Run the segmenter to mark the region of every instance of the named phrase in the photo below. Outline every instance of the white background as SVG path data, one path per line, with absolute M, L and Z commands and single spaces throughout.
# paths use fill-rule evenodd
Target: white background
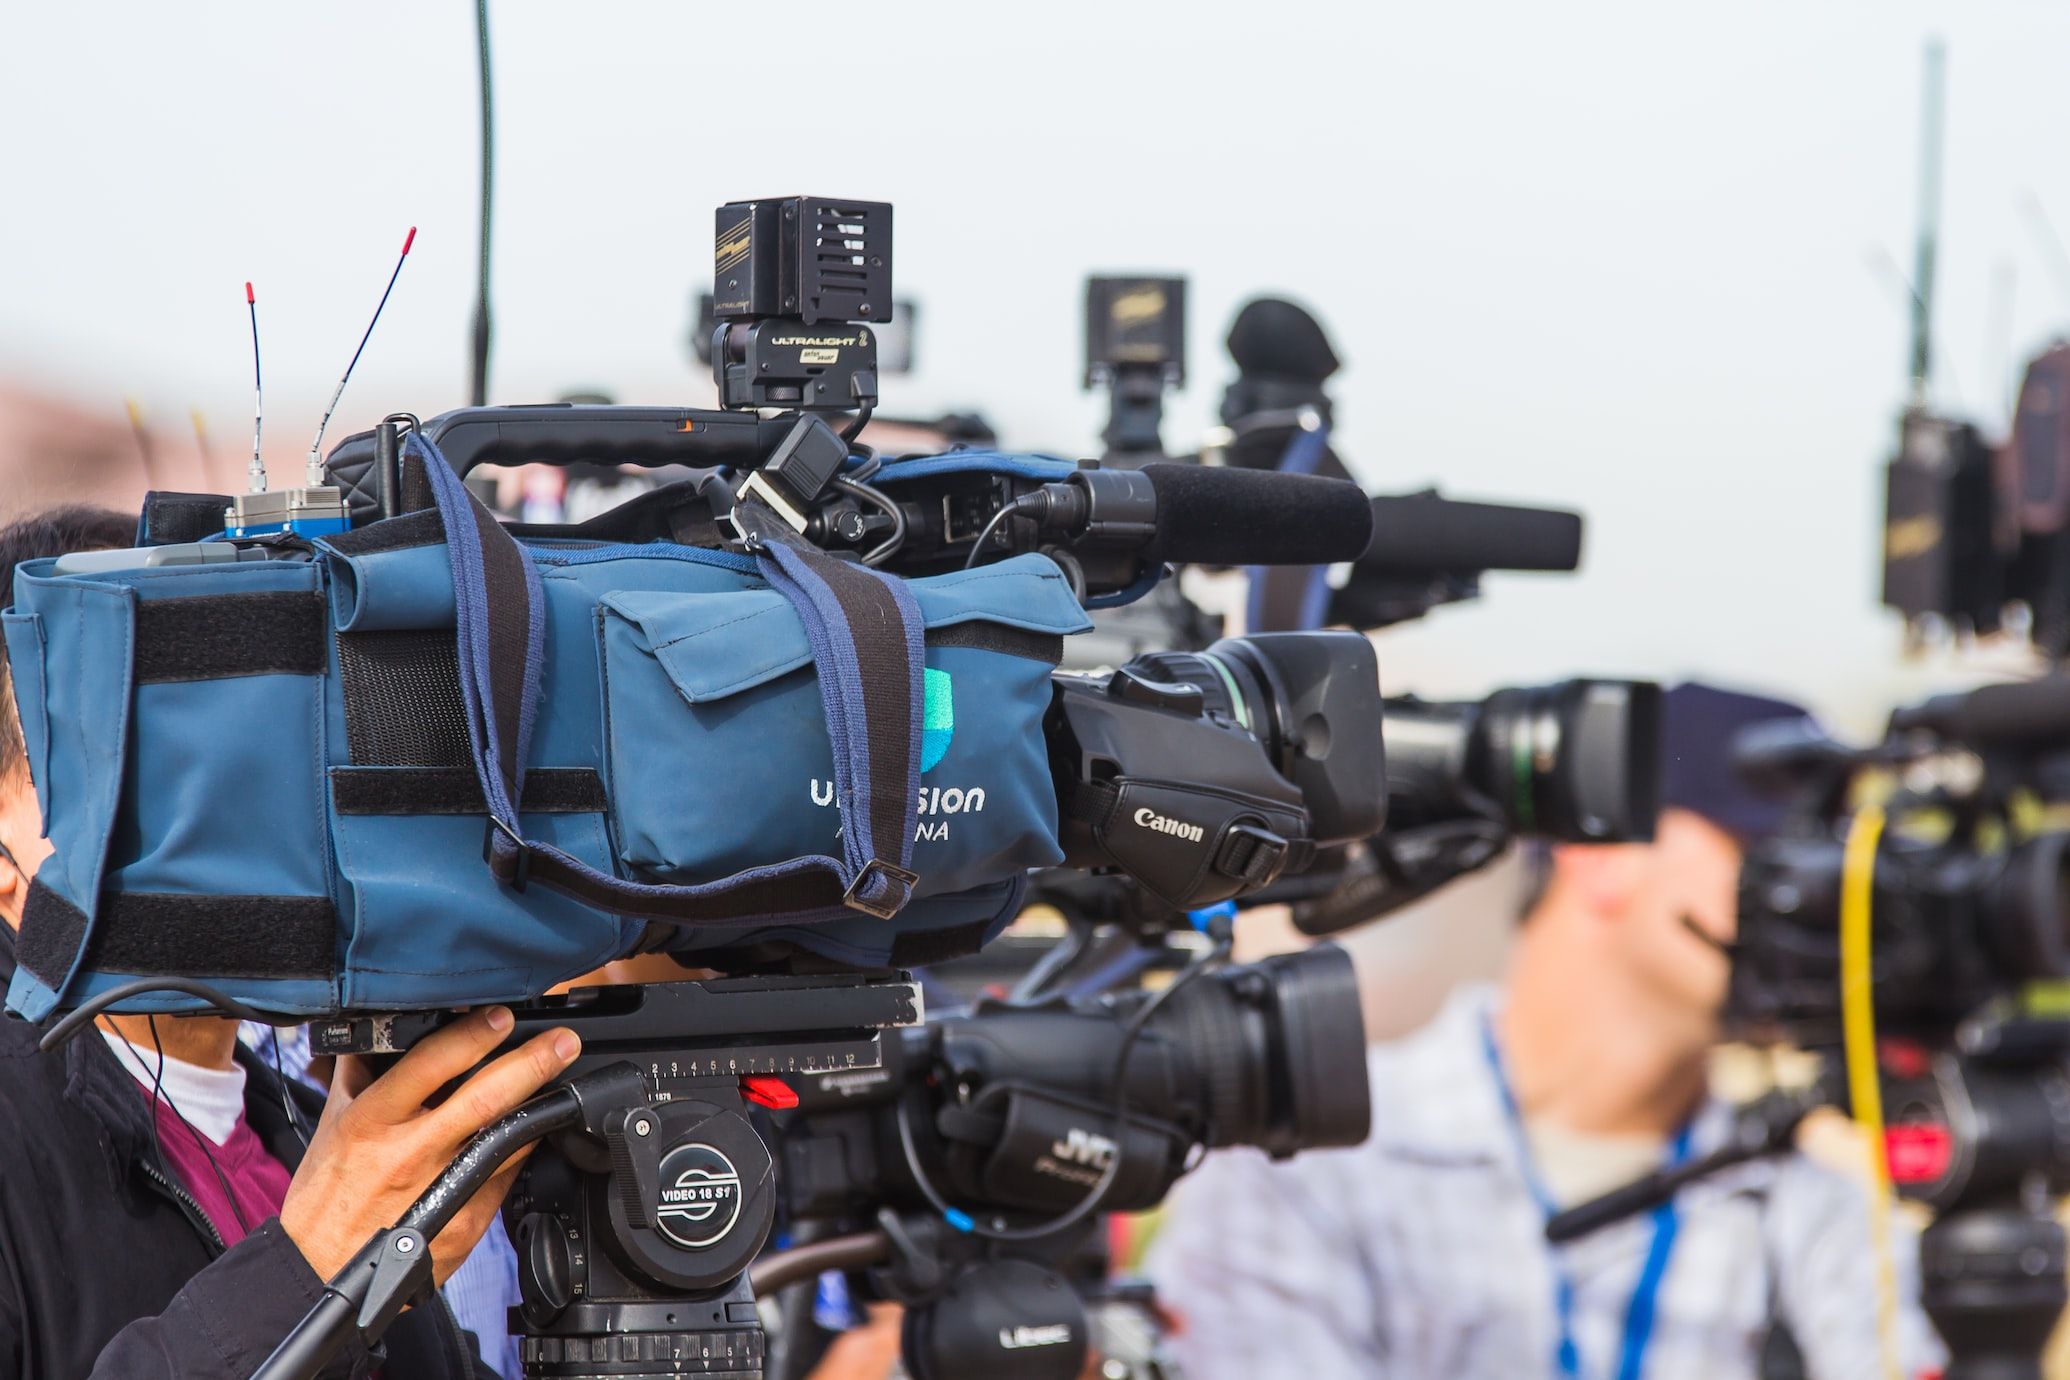
M 1449 691 L 1582 671 L 1721 677 L 1800 692 L 1862 730 L 1891 699 L 1950 679 L 1946 666 L 1902 668 L 1896 625 L 1876 605 L 1879 480 L 1905 364 L 1903 292 L 1871 260 L 1911 261 L 1921 44 L 1948 39 L 1950 107 L 1940 306 L 1940 400 L 2000 423 L 2015 361 L 2070 316 L 2070 295 L 2022 208 L 2030 196 L 2069 226 L 2070 11 L 2044 3 L 1432 4 L 555 4 L 498 0 L 492 16 L 498 107 L 494 401 L 538 400 L 581 386 L 633 401 L 704 401 L 685 347 L 691 294 L 707 279 L 711 206 L 732 197 L 814 191 L 895 201 L 899 291 L 922 299 L 921 373 L 892 383 L 890 411 L 980 406 L 1015 445 L 1078 453 L 1093 447 L 1100 409 L 1078 392 L 1080 280 L 1090 270 L 1176 270 L 1193 280 L 1192 376 L 1166 437 L 1190 447 L 1227 378 L 1219 339 L 1236 304 L 1257 290 L 1293 293 L 1323 313 L 1349 366 L 1338 382 L 1340 445 L 1370 486 L 1574 505 L 1590 518 L 1584 574 L 1491 580 L 1488 599 L 1382 641 L 1389 687 Z M 476 86 L 471 7 L 418 3 L 10 4 L 0 19 L 0 377 L 118 417 L 126 394 L 161 419 L 202 407 L 227 453 L 247 424 L 249 365 L 242 282 L 259 286 L 276 475 L 292 470 L 409 224 L 422 227 L 414 254 L 338 420 L 339 435 L 399 406 L 427 414 L 463 400 L 476 212 Z M 2009 326 L 1994 318 L 1994 278 L 2015 275 Z

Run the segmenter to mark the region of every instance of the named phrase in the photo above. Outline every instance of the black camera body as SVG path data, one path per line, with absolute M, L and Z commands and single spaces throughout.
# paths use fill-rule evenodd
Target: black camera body
M 1385 820 L 1387 798 L 1376 653 L 1358 634 L 1320 632 L 1223 639 L 1201 653 L 1151 652 L 1102 677 L 1059 673 L 1047 727 L 1060 802 L 1067 866 L 1119 869 L 1164 903 L 1185 911 L 1253 892 L 1308 864 L 1317 846 L 1372 834 Z
M 1846 846 L 1855 783 L 1866 773 L 1877 772 L 1899 784 L 1883 807 L 1888 818 L 1875 855 L 1871 891 L 1874 1007 L 1880 1028 L 1936 1048 L 1949 1047 L 1962 1023 L 1989 1004 L 2016 996 L 2031 984 L 2070 979 L 2070 834 L 2046 824 L 2042 805 L 2062 798 L 2064 758 L 2048 715 L 2035 710 L 2051 698 L 2046 681 L 1939 698 L 1897 713 L 1885 743 L 1852 749 L 1799 722 L 1755 725 L 1733 745 L 1737 768 L 1749 783 L 1790 803 L 1780 830 L 1749 845 L 1740 870 L 1738 934 L 1726 1013 L 1732 1026 L 1817 1047 L 1840 1042 L 1839 934 Z
M 813 1239 L 875 1221 L 890 1248 L 867 1272 L 873 1290 L 908 1305 L 904 1357 L 918 1380 L 994 1374 L 1070 1380 L 1083 1364 L 1088 1326 L 1083 1296 L 1107 1293 L 1100 1223 L 1088 1217 L 1039 1235 L 1024 1228 L 1074 1208 L 1112 1171 L 1103 1207 L 1131 1211 L 1156 1205 L 1204 1148 L 1252 1144 L 1276 1155 L 1363 1142 L 1368 1130 L 1363 1023 L 1350 958 L 1331 944 L 1205 975 L 1148 1018 L 1124 1071 L 1126 1117 L 1115 1117 L 1116 1043 L 1155 998 L 1138 990 L 1090 1000 L 985 1001 L 888 1042 L 882 1068 L 827 1073 L 799 1080 L 800 1105 L 773 1116 L 786 1218 Z M 956 1230 L 947 1219 L 964 1210 L 977 1220 L 977 1232 Z

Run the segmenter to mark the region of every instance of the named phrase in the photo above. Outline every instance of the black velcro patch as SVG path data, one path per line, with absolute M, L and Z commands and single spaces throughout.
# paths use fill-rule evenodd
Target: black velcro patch
M 348 747 L 353 764 L 389 766 L 459 766 L 470 761 L 471 748 L 453 631 L 444 629 L 339 634 L 340 688 L 346 714 Z
M 340 815 L 485 815 L 487 807 L 476 773 L 469 767 L 413 768 L 367 768 L 339 767 L 330 771 L 334 806 Z M 599 773 L 589 768 L 546 768 L 527 771 L 519 810 L 523 813 L 601 813 L 608 807 Z
M 224 527 L 224 510 L 234 501 L 226 495 L 152 490 L 146 494 L 137 539 L 139 546 L 154 546 L 200 541 L 221 532 Z
M 268 979 L 328 979 L 334 975 L 337 927 L 336 914 L 328 897 L 216 895 L 104 892 L 84 963 L 92 971 L 129 974 Z
M 962 647 L 1032 659 L 1054 666 L 1061 662 L 1063 654 L 1063 635 L 1035 632 L 978 619 L 926 631 L 925 640 L 928 647 Z
M 967 924 L 936 929 L 909 930 L 894 936 L 888 957 L 889 965 L 896 968 L 923 967 L 979 952 L 993 923 L 992 918 L 984 918 Z
M 326 616 L 323 596 L 314 592 L 272 592 L 197 596 L 139 601 L 133 669 L 137 684 L 198 681 L 271 674 L 321 675 L 326 665 Z
M 71 968 L 85 934 L 86 915 L 40 880 L 32 880 L 24 906 L 17 949 L 17 960 L 48 987 L 57 988 Z

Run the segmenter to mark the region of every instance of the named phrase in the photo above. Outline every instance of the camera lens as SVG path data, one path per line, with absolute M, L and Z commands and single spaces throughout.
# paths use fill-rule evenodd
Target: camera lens
M 1650 838 L 1658 805 L 1659 759 L 1659 688 L 1648 683 L 1574 680 L 1550 686 L 1499 691 L 1487 699 L 1482 716 L 1482 752 L 1477 773 L 1491 797 L 1505 802 L 1515 829 L 1562 839 L 1601 841 Z
M 1451 704 L 1405 699 L 1388 701 L 1385 712 L 1388 784 L 1397 824 L 1411 826 L 1478 817 L 1496 820 L 1514 832 L 1574 842 L 1642 841 L 1651 839 L 1659 797 L 1660 690 L 1652 682 L 1572 680 L 1547 686 L 1499 690 L 1480 703 Z
M 2052 831 L 2020 842 L 2007 855 L 2004 868 L 1988 895 L 1983 919 L 1987 942 L 2007 981 L 2026 981 L 2070 977 L 2070 940 L 2064 929 L 2070 922 L 2070 834 Z
M 1364 1141 L 1371 1125 L 1365 1035 L 1356 979 L 1349 955 L 1335 945 L 1326 944 L 1205 976 L 1179 994 L 1152 1020 L 1152 1027 L 1186 1053 L 1212 1122 L 1213 1145 L 1250 1144 L 1278 1155 L 1315 1147 L 1356 1145 Z

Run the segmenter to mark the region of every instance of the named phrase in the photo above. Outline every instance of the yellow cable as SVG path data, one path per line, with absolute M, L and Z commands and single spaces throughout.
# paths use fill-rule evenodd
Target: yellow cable
M 1901 1380 L 1898 1352 L 1896 1282 L 1890 1239 L 1891 1188 L 1885 1151 L 1879 1072 L 1875 1046 L 1871 949 L 1871 921 L 1876 857 L 1886 818 L 1880 805 L 1867 805 L 1854 815 L 1846 838 L 1840 904 L 1840 970 L 1845 1064 L 1854 1118 L 1869 1151 L 1871 1236 L 1877 1279 L 1878 1332 L 1883 1371 L 1890 1380 Z

